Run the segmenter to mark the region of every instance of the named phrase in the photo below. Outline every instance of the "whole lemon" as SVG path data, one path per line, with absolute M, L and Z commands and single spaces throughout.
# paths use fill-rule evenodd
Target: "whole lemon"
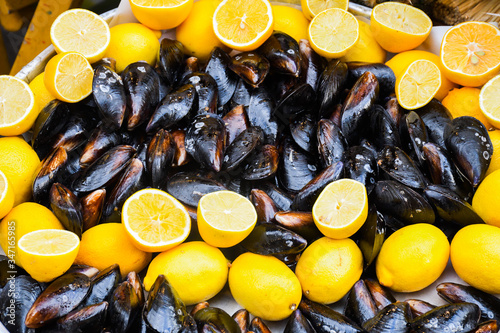
M 79 252 L 74 263 L 91 266 L 101 270 L 115 264 L 119 264 L 122 277 L 125 277 L 129 272 L 134 271 L 138 273 L 144 269 L 151 260 L 152 254 L 138 249 L 133 245 L 129 239 L 124 227 L 121 223 L 104 223 L 91 228 L 84 232 L 81 239 Z
M 274 18 L 274 30 L 277 31 L 283 32 L 289 35 L 294 38 L 298 43 L 300 39 L 308 39 L 308 31 L 309 21 L 305 17 L 301 11 L 295 8 L 283 5 L 272 5 L 272 9 Z
M 479 289 L 492 294 L 500 294 L 500 259 L 500 228 L 494 226 L 482 224 L 474 224 L 465 227 L 458 231 L 454 237 L 451 244 L 451 260 L 454 270 L 460 278 L 472 286 Z
M 465 116 L 471 116 L 481 121 L 488 131 L 495 128 L 490 124 L 488 120 L 484 115 L 481 110 L 479 101 L 480 89 L 471 87 L 463 87 L 461 88 L 456 88 L 450 91 L 446 97 L 442 100 L 442 104 L 448 109 L 454 118 Z
M 438 279 L 446 267 L 449 258 L 450 246 L 446 236 L 441 230 L 431 224 L 421 223 L 407 226 L 400 229 L 393 233 L 383 244 L 376 262 L 376 274 L 380 283 L 397 292 L 412 292 L 421 290 L 428 286 Z
M 56 98 L 46 89 L 44 81 L 44 72 L 43 72 L 37 76 L 28 84 L 33 93 L 35 98 L 36 103 L 41 111 L 50 101 Z
M 2 218 L 10 212 L 14 205 L 14 201 L 15 197 L 13 188 L 4 173 L 0 169 L 0 218 Z
M 32 181 L 36 170 L 40 162 L 38 155 L 26 141 L 20 137 L 2 137 L 0 140 L 0 156 L 3 156 L 0 160 L 0 170 L 2 170 L 13 187 L 15 196 L 14 206 L 16 206 L 23 202 L 30 200 L 32 193 Z
M 176 37 L 184 46 L 184 50 L 187 55 L 197 57 L 202 61 L 207 60 L 211 52 L 214 47 L 220 47 L 226 51 L 230 50 L 226 46 L 222 44 L 216 36 L 213 30 L 212 21 L 215 10 L 221 1 L 219 0 L 201 0 L 194 3 L 193 8 L 187 18 L 176 29 Z
M 47 229 L 57 229 L 64 230 L 64 228 L 55 215 L 47 208 L 37 203 L 31 202 L 25 202 L 13 208 L 3 219 L 0 223 L 0 244 L 5 254 L 15 260 L 16 264 L 20 266 L 19 259 L 17 255 L 17 243 L 22 236 L 33 231 Z
M 488 133 L 493 145 L 493 153 L 491 157 L 490 164 L 487 171 L 486 176 L 487 176 L 497 170 L 500 169 L 500 130 L 495 130 L 493 131 L 489 131 Z
M 488 175 L 480 184 L 475 193 L 472 202 L 473 210 L 482 218 L 485 223 L 499 227 L 500 227 L 500 171 L 497 170 Z
M 145 61 L 152 66 L 156 64 L 157 55 L 159 51 L 159 41 L 157 36 L 154 31 L 143 25 L 138 23 L 126 23 L 124 24 L 120 24 L 110 28 L 110 33 L 111 37 L 108 49 L 105 54 L 105 57 L 110 57 L 116 59 L 116 71 L 119 73 L 123 71 L 129 64 L 139 61 Z
M 163 6 L 157 5 L 148 0 L 129 0 L 133 14 L 139 22 L 152 29 L 161 30 L 171 29 L 177 27 L 180 23 L 186 19 L 192 8 L 193 4 L 193 0 L 175 1 L 170 1 L 171 4 Z
M 355 282 L 359 280 L 363 271 L 363 258 L 362 253 L 354 241 L 348 238 L 339 240 L 324 237 L 317 240 L 307 247 L 301 256 L 297 264 L 295 272 L 301 284 L 304 295 L 309 299 L 318 303 L 327 304 L 333 303 L 341 299 L 351 289 Z
M 183 302 L 187 305 L 191 305 L 208 300 L 220 292 L 226 283 L 228 275 L 228 262 L 221 251 L 217 248 L 200 241 L 184 243 L 176 247 L 161 253 L 151 261 L 146 275 L 144 279 L 145 290 L 149 290 L 158 276 L 163 274 L 178 293 Z
M 377 42 L 373 36 L 369 24 L 359 19 L 358 18 L 359 28 L 359 39 L 357 43 L 348 51 L 346 55 L 341 58 L 342 61 L 347 62 L 353 62 L 357 61 L 362 62 L 369 62 L 384 63 L 386 59 L 386 52 Z
M 232 295 L 238 304 L 246 309 L 255 316 L 257 316 L 265 320 L 270 320 L 275 321 L 287 318 L 298 306 L 302 297 L 302 292 L 300 283 L 295 274 L 281 261 L 274 257 L 250 253 L 244 253 L 234 260 L 229 271 L 229 285 Z

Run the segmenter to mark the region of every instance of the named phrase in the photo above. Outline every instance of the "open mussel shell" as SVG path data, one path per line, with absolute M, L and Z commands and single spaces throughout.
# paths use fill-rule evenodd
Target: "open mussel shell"
M 287 124 L 300 115 L 304 113 L 309 113 L 315 108 L 316 94 L 313 88 L 309 84 L 305 83 L 295 87 L 287 92 L 281 99 L 274 110 L 274 114 L 276 118 L 285 124 Z
M 297 41 L 287 34 L 280 32 L 274 32 L 256 51 L 270 61 L 271 70 L 278 73 L 290 75 L 298 77 L 300 73 L 300 67 L 301 57 Z
M 55 99 L 48 103 L 40 112 L 33 126 L 32 147 L 41 159 L 51 152 L 50 145 L 56 135 L 60 133 L 68 120 L 70 114 L 70 110 L 67 104 Z
M 384 171 L 388 177 L 414 189 L 424 189 L 428 183 L 428 181 L 412 159 L 400 148 L 393 146 L 387 146 L 378 154 L 377 164 L 380 170 Z
M 406 302 L 396 302 L 388 305 L 378 312 L 375 316 L 364 323 L 363 328 L 370 333 L 408 333 L 408 326 L 411 319 L 411 315 L 409 307 Z
M 184 204 L 190 206 L 197 207 L 199 201 L 203 195 L 217 191 L 226 190 L 226 187 L 222 184 L 211 178 L 194 173 L 188 172 L 179 172 L 170 177 L 167 184 L 167 192 Z
M 349 81 L 353 83 L 366 72 L 370 72 L 375 75 L 379 83 L 380 87 L 380 94 L 383 96 L 387 96 L 395 92 L 396 77 L 392 69 L 388 66 L 384 64 L 380 63 L 354 62 L 347 63 L 349 76 Z
M 370 194 L 375 186 L 376 181 L 378 177 L 378 170 L 376 161 L 372 153 L 369 149 L 362 146 L 352 146 L 346 150 L 344 160 L 344 177 L 356 180 L 365 185 L 368 194 Z
M 375 147 L 378 151 L 382 150 L 386 146 L 394 146 L 401 147 L 401 141 L 399 133 L 397 128 L 391 117 L 388 115 L 383 107 L 379 105 L 375 105 L 372 111 L 370 118 L 370 137 L 371 141 Z
M 378 310 L 367 287 L 366 286 L 364 280 L 360 279 L 353 286 L 348 294 L 345 309 L 345 315 L 352 320 L 357 324 L 361 326 L 377 314 Z
M 424 194 L 434 206 L 439 217 L 448 222 L 456 223 L 462 226 L 466 226 L 472 224 L 481 224 L 485 222 L 482 219 L 473 209 L 471 205 L 451 190 L 445 187 L 437 185 L 430 185 L 424 190 Z
M 357 144 L 361 137 L 361 133 L 367 128 L 369 128 L 370 112 L 375 104 L 379 94 L 379 84 L 375 76 L 370 72 L 365 72 L 356 82 L 350 91 L 343 105 L 342 111 L 341 124 L 342 132 L 350 145 Z
M 245 309 L 240 309 L 233 314 L 232 317 L 240 328 L 241 332 L 242 333 L 247 333 L 248 331 L 249 326 L 250 322 L 250 316 L 249 312 Z
M 149 119 L 159 101 L 160 91 L 159 93 L 160 78 L 156 71 L 147 63 L 143 61 L 139 61 L 128 65 L 121 74 L 123 79 L 124 84 L 127 95 L 127 103 L 129 110 L 127 122 L 127 129 L 130 131 L 135 129 Z
M 443 133 L 445 141 L 446 148 L 450 153 L 459 169 L 471 183 L 476 188 L 484 178 L 487 170 L 491 161 L 491 157 L 493 153 L 493 146 L 487 130 L 483 124 L 474 117 L 467 116 L 463 116 L 454 119 L 447 125 Z
M 103 212 L 106 196 L 106 189 L 99 189 L 90 193 L 81 199 L 80 201 L 82 209 L 82 231 L 84 232 L 94 226 L 98 224 L 101 218 Z
M 341 162 L 337 162 L 329 166 L 324 169 L 298 192 L 294 198 L 291 209 L 301 211 L 311 211 L 314 203 L 323 189 L 330 183 L 343 177 L 344 173 L 344 164 Z
M 224 106 L 231 98 L 236 88 L 238 81 L 238 76 L 230 69 L 231 59 L 227 53 L 219 47 L 215 47 L 212 51 L 207 62 L 205 69 L 205 73 L 213 77 L 213 78 L 217 84 L 218 92 L 218 106 Z
M 217 83 L 211 75 L 204 73 L 198 72 L 194 72 L 183 78 L 181 85 L 192 84 L 196 90 L 198 98 L 198 111 L 194 114 L 216 113 L 217 109 L 218 97 L 218 92 Z
M 384 216 L 377 212 L 375 205 L 370 205 L 367 218 L 364 224 L 356 233 L 353 238 L 356 239 L 358 245 L 363 254 L 365 267 L 370 266 L 377 256 L 385 239 L 386 231 L 386 226 Z
M 166 95 L 158 105 L 152 115 L 146 128 L 146 133 L 153 133 L 161 128 L 167 129 L 172 127 L 191 115 L 198 109 L 198 103 L 196 90 L 194 86 L 190 84 L 187 84 L 180 87 L 176 90 Z
M 0 293 L 0 321 L 9 332 L 23 333 L 34 332 L 34 330 L 28 328 L 25 323 L 25 319 L 28 312 L 35 301 L 41 293 L 42 289 L 38 282 L 26 275 L 20 275 L 22 276 L 12 277 L 9 281 L 9 287 L 5 287 Z M 5 272 L 12 269 L 5 269 Z
M 436 306 L 427 302 L 421 300 L 415 299 L 408 299 L 404 302 L 408 303 L 413 318 L 415 318 L 424 314 L 434 309 Z
M 251 201 L 255 208 L 257 215 L 258 221 L 263 222 L 271 222 L 274 218 L 275 215 L 278 211 L 276 206 L 274 202 L 264 191 L 257 189 L 252 189 L 250 195 Z
M 151 140 L 148 146 L 146 154 L 146 165 L 151 181 L 151 186 L 155 188 L 163 188 L 166 184 L 169 169 L 172 163 L 174 157 L 175 149 L 172 138 L 169 132 L 164 129 L 160 129 Z
M 106 125 L 114 129 L 117 129 L 121 127 L 126 115 L 127 107 L 127 96 L 126 96 L 124 84 L 120 75 L 110 66 L 102 64 L 96 67 L 94 71 L 94 75 L 92 85 L 92 95 L 95 103 L 99 111 L 101 118 Z
M 330 120 L 326 119 L 322 119 L 318 122 L 317 135 L 318 150 L 321 162 L 324 167 L 326 167 L 341 161 L 348 146 L 346 141 L 339 127 Z
M 264 255 L 277 255 L 294 254 L 302 252 L 307 245 L 307 241 L 299 235 L 287 229 L 272 223 L 263 223 L 255 227 L 247 238 L 246 238 L 239 244 L 249 252 Z
M 86 299 L 82 303 L 79 307 L 91 306 L 89 305 L 100 303 L 105 301 L 109 302 L 115 289 L 121 281 L 120 267 L 116 264 L 115 264 L 110 266 L 99 272 L 96 276 L 92 278 L 91 283 L 91 289 Z
M 268 179 L 274 176 L 278 170 L 279 162 L 279 152 L 276 146 L 270 144 L 263 146 L 254 153 L 253 156 L 249 157 L 250 162 L 246 165 L 242 175 L 243 179 L 250 181 L 259 180 L 263 180 Z
M 378 310 L 381 310 L 390 304 L 396 302 L 395 298 L 388 288 L 384 287 L 377 281 L 373 279 L 367 278 L 369 279 L 364 279 L 365 284 L 367 288 L 368 288 Z
M 475 304 L 469 303 L 457 303 L 437 307 L 430 311 L 414 319 L 411 323 L 411 330 L 416 332 L 427 333 L 440 333 L 445 332 L 451 327 L 455 327 L 457 328 L 456 332 L 469 332 L 477 327 L 481 314 L 479 307 Z
M 184 69 L 184 47 L 182 43 L 176 40 L 165 38 L 161 40 L 160 45 L 158 63 L 158 67 L 160 71 L 162 77 L 165 78 L 170 85 L 174 85 L 177 81 L 182 73 Z
M 229 66 L 229 68 L 233 71 L 240 77 L 248 84 L 255 88 L 259 86 L 263 82 L 266 77 L 268 73 L 270 68 L 270 64 L 267 59 L 256 52 L 251 51 L 249 52 L 243 52 L 233 56 L 232 60 Z
M 401 124 L 399 129 L 401 140 L 401 148 L 417 163 L 422 167 L 425 163 L 425 159 L 423 155 L 423 146 L 430 141 L 429 140 L 426 127 L 421 118 L 415 111 L 410 111 L 409 113 L 404 115 L 401 120 Z
M 234 140 L 227 148 L 224 157 L 222 166 L 222 170 L 229 171 L 233 171 L 237 169 L 247 157 L 257 149 L 261 145 L 264 140 L 264 134 L 262 130 L 258 127 L 249 127 L 238 135 Z
M 316 176 L 318 172 L 316 164 L 316 159 L 302 150 L 289 138 L 287 138 L 283 146 L 283 151 L 280 160 L 278 176 L 279 181 L 283 188 L 293 193 L 298 192 L 312 180 Z
M 316 136 L 317 130 L 317 123 L 310 114 L 306 113 L 307 114 L 303 114 L 290 122 L 290 132 L 293 139 L 298 146 L 309 153 L 314 154 L 317 152 Z
M 316 333 L 312 326 L 299 309 L 293 311 L 288 320 L 283 333 Z
M 442 147 L 446 147 L 445 142 L 444 130 L 447 124 L 451 123 L 453 118 L 451 114 L 441 102 L 436 99 L 432 99 L 428 104 L 414 111 L 420 116 L 426 127 L 429 138 L 429 140 L 437 144 Z
M 390 180 L 385 181 L 378 181 L 372 193 L 373 197 L 373 201 L 380 212 L 387 214 L 401 221 L 405 224 L 424 223 L 434 223 L 435 219 L 435 214 L 432 207 L 423 196 L 410 188 L 398 182 Z
M 49 195 L 50 199 L 50 206 L 54 214 L 65 228 L 66 229 L 76 234 L 80 239 L 83 232 L 83 221 L 81 204 L 77 196 L 67 187 L 59 183 L 54 183 L 51 188 Z
M 41 293 L 33 304 L 26 316 L 25 323 L 28 328 L 39 328 L 61 317 L 66 315 L 72 311 L 83 301 L 90 291 L 91 286 L 90 277 L 79 273 L 66 273 L 55 280 Z
M 34 201 L 45 206 L 49 206 L 50 202 L 49 197 L 49 193 L 52 186 L 55 182 L 62 181 L 65 176 L 66 166 L 68 159 L 67 151 L 63 147 L 58 147 L 44 159 L 42 161 L 38 172 L 33 181 L 33 197 Z
M 116 132 L 110 129 L 107 124 L 101 123 L 98 127 L 93 130 L 85 146 L 84 147 L 80 157 L 80 163 L 82 167 L 87 167 L 91 164 L 101 156 L 108 150 L 113 147 L 121 143 L 121 136 Z
M 156 332 L 179 332 L 183 327 L 183 323 L 188 314 L 185 305 L 179 297 L 177 293 L 170 284 L 164 275 L 159 275 L 150 289 L 149 295 L 144 307 L 142 314 L 143 317 L 148 326 Z
M 251 126 L 259 127 L 264 131 L 265 137 L 265 143 L 275 145 L 278 137 L 278 124 L 273 115 L 274 105 L 274 101 L 265 88 L 259 87 L 252 92 L 249 104 L 246 110 L 249 122 Z
M 223 117 L 223 118 L 228 136 L 228 146 L 232 143 L 237 136 L 250 127 L 247 115 L 245 109 L 243 105 L 237 105 Z
M 105 302 L 95 303 L 80 309 L 75 310 L 71 312 L 57 321 L 57 328 L 63 332 L 99 332 L 106 323 L 107 312 L 109 303 L 104 301 Z
M 345 332 L 346 333 L 361 333 L 365 331 L 361 328 L 350 319 L 325 305 L 313 302 L 304 297 L 303 298 L 298 308 L 309 321 L 317 333 Z
M 347 82 L 348 76 L 348 69 L 347 64 L 339 60 L 333 59 L 328 62 L 328 63 L 321 74 L 317 83 L 317 89 L 319 108 L 319 114 L 323 117 L 329 117 L 332 112 L 335 108 L 335 105 L 340 102 L 340 97 Z
M 300 77 L 303 82 L 308 84 L 316 90 L 317 85 L 321 75 L 327 63 L 325 59 L 315 52 L 312 48 L 309 41 L 306 39 L 300 39 L 299 42 L 299 49 L 301 57 L 301 64 Z
M 499 321 L 500 321 L 500 300 L 496 297 L 490 294 L 477 289 L 473 287 L 450 282 L 439 284 L 436 288 L 438 295 L 449 303 L 460 303 L 464 302 L 476 304 L 480 308 L 481 314 L 481 320 L 485 321 L 493 319 Z
M 128 145 L 119 145 L 109 150 L 98 159 L 75 178 L 73 182 L 73 188 L 79 192 L 90 192 L 108 185 L 113 182 L 128 165 L 136 154 L 136 150 L 132 147 Z
M 443 186 L 448 188 L 460 196 L 463 200 L 467 201 L 472 197 L 473 189 L 471 184 L 457 169 L 449 153 L 443 148 L 433 143 L 430 142 L 425 144 L 422 148 L 423 155 L 428 168 L 430 177 L 434 184 Z

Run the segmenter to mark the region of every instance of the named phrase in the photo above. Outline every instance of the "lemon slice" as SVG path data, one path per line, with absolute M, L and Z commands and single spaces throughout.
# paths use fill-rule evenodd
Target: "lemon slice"
M 205 195 L 200 199 L 197 212 L 198 228 L 201 236 L 206 243 L 216 247 L 230 247 L 236 245 L 249 235 L 253 229 L 257 221 L 257 214 L 255 208 L 251 202 L 246 198 L 237 193 L 230 191 L 217 191 Z
M 75 103 L 82 100 L 91 94 L 92 90 L 93 74 L 93 70 L 90 64 L 82 54 L 75 52 L 65 52 L 54 56 L 47 64 L 45 70 L 45 75 L 44 79 L 45 85 L 49 92 L 58 99 L 70 103 Z
M 0 169 L 0 219 L 7 215 L 14 206 L 14 201 L 15 197 L 14 192 L 12 186 L 3 172 Z
M 461 85 L 468 86 L 477 87 L 484 84 L 498 73 L 500 68 L 500 30 L 488 23 L 484 22 L 464 22 L 449 29 L 444 36 L 442 41 L 440 53 L 441 61 L 445 71 L 445 75 L 452 81 Z
M 486 117 L 491 124 L 497 128 L 500 128 L 500 74 L 489 81 L 482 87 L 480 92 L 479 99 L 480 108 L 482 112 Z
M 337 8 L 342 9 L 348 11 L 349 1 L 347 0 L 301 0 L 301 5 L 303 14 L 308 20 L 312 20 L 316 15 L 325 10 L 331 8 Z
M 334 8 L 323 11 L 314 17 L 309 26 L 309 38 L 312 48 L 319 54 L 327 58 L 338 58 L 344 56 L 357 42 L 359 38 L 359 24 L 357 19 L 350 13 L 342 9 Z
M 312 211 L 314 221 L 319 230 L 326 236 L 335 239 L 343 239 L 352 236 L 364 223 L 368 214 L 368 201 L 366 188 L 363 184 L 355 180 L 349 179 L 341 179 L 331 183 L 321 192 L 314 205 Z
M 151 29 L 158 30 L 172 29 L 178 26 L 187 18 L 193 7 L 193 0 L 129 0 L 133 14 L 136 17 L 138 21 Z
M 72 9 L 64 12 L 57 17 L 53 23 L 50 30 L 50 35 L 52 43 L 58 53 L 73 51 L 78 52 L 85 56 L 91 64 L 102 58 L 110 42 L 110 32 L 108 24 L 98 15 L 90 11 L 83 9 Z
M 67 230 L 49 229 L 43 229 L 30 232 L 21 237 L 18 242 L 18 255 L 22 266 L 34 279 L 40 282 L 49 282 L 61 275 L 69 269 L 73 263 L 78 253 L 80 242 L 77 235 Z
M 15 77 L 7 75 L 0 75 L 0 135 L 5 136 L 14 136 L 22 134 L 31 128 L 37 117 L 39 112 L 38 106 L 36 104 L 34 95 L 26 82 Z
M 413 49 L 423 43 L 430 33 L 432 26 L 432 21 L 423 11 L 412 6 L 396 2 L 385 2 L 374 7 L 372 11 L 370 23 L 373 35 L 382 48 L 390 52 L 397 53 Z
M 271 4 L 266 0 L 247 0 L 243 1 L 237 0 L 224 0 L 219 5 L 215 11 L 213 18 L 213 29 L 218 39 L 225 45 L 239 51 L 249 51 L 258 48 L 272 34 L 274 25 Z
M 439 90 L 441 85 L 441 73 L 437 65 L 428 60 L 417 60 L 410 64 L 401 76 L 396 80 L 396 94 L 399 104 L 404 108 L 408 110 L 413 110 L 421 107 L 429 103 Z
M 122 222 L 134 245 L 139 249 L 148 252 L 160 252 L 170 249 L 183 242 L 187 237 L 191 229 L 191 221 L 188 213 L 185 207 L 173 197 L 166 192 L 156 189 L 149 188 L 141 190 L 135 193 L 126 200 L 122 210 Z

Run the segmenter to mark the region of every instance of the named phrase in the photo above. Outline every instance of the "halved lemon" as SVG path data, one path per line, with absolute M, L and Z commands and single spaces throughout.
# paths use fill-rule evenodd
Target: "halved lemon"
M 70 103 L 75 103 L 82 100 L 91 94 L 92 90 L 93 74 L 93 70 L 90 64 L 84 56 L 77 52 L 64 52 L 53 57 L 46 65 L 44 79 L 45 85 L 49 92 L 58 99 Z
M 40 282 L 49 282 L 61 275 L 69 269 L 73 263 L 78 253 L 79 249 L 80 241 L 77 235 L 67 230 L 49 229 L 43 229 L 30 232 L 21 237 L 18 242 L 18 256 L 21 264 L 26 271 L 36 280 Z
M 479 102 L 481 111 L 486 117 L 490 123 L 498 129 L 500 128 L 500 74 L 487 82 L 481 89 L 479 97 Z
M 331 8 L 321 12 L 314 17 L 309 26 L 309 38 L 312 48 L 319 54 L 327 58 L 338 58 L 344 56 L 357 42 L 359 38 L 359 24 L 357 19 L 350 13 L 345 10 L 336 8 Z
M 413 49 L 422 44 L 431 32 L 432 22 L 430 18 L 421 10 L 412 6 L 397 2 L 384 2 L 374 7 L 372 11 L 370 23 L 373 35 L 379 44 L 386 50 L 390 52 L 397 53 Z
M 72 9 L 64 12 L 57 17 L 53 23 L 50 30 L 50 35 L 52 43 L 58 53 L 68 52 L 73 51 L 78 52 L 85 56 L 90 63 L 94 63 L 102 58 L 110 42 L 110 31 L 107 22 L 98 15 L 90 11 L 83 9 Z
M 250 51 L 256 49 L 266 41 L 272 33 L 274 24 L 273 19 L 272 9 L 268 0 L 224 0 L 219 5 L 215 11 L 213 18 L 213 29 L 218 39 L 225 45 L 236 50 L 243 51 Z
M 137 19 L 138 21 L 151 29 L 158 30 L 172 29 L 178 26 L 187 18 L 193 7 L 193 0 L 129 0 L 133 14 Z
M 326 236 L 335 239 L 342 239 L 350 237 L 359 230 L 366 220 L 368 213 L 368 200 L 366 188 L 361 182 L 347 178 L 335 181 L 331 183 L 321 192 L 314 205 L 312 211 L 314 221 L 319 230 Z
M 440 51 L 440 56 L 444 69 L 444 73 L 451 81 L 464 86 L 478 87 L 486 83 L 498 73 L 500 69 L 500 30 L 488 23 L 471 21 L 462 23 L 454 26 L 447 31 L 443 38 Z
M 349 0 L 301 0 L 301 5 L 303 14 L 308 20 L 312 20 L 315 16 L 324 10 L 331 8 L 339 8 L 347 11 L 349 4 Z
M 396 94 L 399 104 L 404 108 L 408 110 L 413 110 L 422 107 L 431 101 L 439 90 L 441 85 L 441 73 L 438 66 L 431 61 L 423 59 L 412 62 L 401 75 L 397 78 L 396 85 Z
M 0 169 L 0 219 L 7 215 L 13 207 L 15 198 L 14 191 L 10 183 L 4 173 Z
M 199 202 L 197 212 L 197 219 L 199 232 L 204 241 L 212 246 L 225 248 L 233 246 L 239 243 L 249 235 L 253 229 L 257 221 L 257 214 L 255 208 L 251 202 L 246 198 L 237 193 L 230 191 L 218 191 L 204 195 Z
M 15 136 L 23 133 L 30 129 L 38 116 L 39 110 L 33 93 L 26 82 L 13 76 L 7 75 L 0 75 L 0 136 Z
M 149 188 L 138 191 L 128 198 L 124 204 L 122 211 L 122 222 L 128 235 L 135 246 L 139 249 L 148 252 L 159 252 L 168 250 L 183 242 L 187 237 L 191 229 L 191 220 L 185 207 L 176 199 L 164 191 L 156 189 Z

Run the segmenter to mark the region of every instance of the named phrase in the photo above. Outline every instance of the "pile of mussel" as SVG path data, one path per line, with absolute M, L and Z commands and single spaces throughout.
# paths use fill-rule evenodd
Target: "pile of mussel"
M 101 271 L 87 266 L 73 266 L 64 274 L 49 284 L 40 284 L 21 272 L 14 278 L 3 275 L 0 281 L 0 319 L 9 332 L 29 332 L 52 333 L 59 332 L 120 333 L 125 332 L 148 333 L 272 333 L 265 323 L 256 316 L 251 321 L 249 312 L 243 309 L 237 311 L 231 316 L 222 309 L 210 306 L 207 302 L 196 304 L 189 313 L 175 291 L 163 275 L 158 276 L 147 297 L 144 291 L 142 281 L 135 271 L 130 273 L 123 280 L 118 265 L 113 265 Z M 438 295 L 451 304 L 437 307 L 422 300 L 411 299 L 401 302 L 396 300 L 392 294 L 373 279 L 362 279 L 355 284 L 348 295 L 344 314 L 304 298 L 287 321 L 284 333 L 321 333 L 338 332 L 355 333 L 359 332 L 376 333 L 433 333 L 454 332 L 497 333 L 500 317 L 500 299 L 474 288 L 454 283 L 443 283 L 437 286 Z M 0 266 L 7 269 L 8 257 L 0 256 Z M 11 299 L 16 301 L 12 306 Z

